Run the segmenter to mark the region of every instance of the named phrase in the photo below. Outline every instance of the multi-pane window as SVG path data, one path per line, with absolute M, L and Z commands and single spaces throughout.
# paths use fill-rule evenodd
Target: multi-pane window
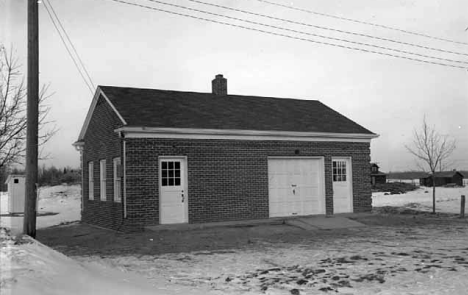
M 88 194 L 89 200 L 94 200 L 94 164 L 93 162 L 89 162 L 88 165 Z
M 164 186 L 180 186 L 181 184 L 181 170 L 180 161 L 161 161 L 161 185 Z
M 346 161 L 333 161 L 333 181 L 347 181 L 346 166 Z
M 100 199 L 101 201 L 105 201 L 106 199 L 106 160 L 101 160 L 100 163 Z
M 116 202 L 120 202 L 121 200 L 121 159 L 119 158 L 114 158 L 113 161 L 113 166 L 114 186 L 114 201 Z

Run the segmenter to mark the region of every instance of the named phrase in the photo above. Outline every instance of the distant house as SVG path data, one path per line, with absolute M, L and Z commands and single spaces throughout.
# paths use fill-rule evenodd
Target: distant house
M 374 185 L 378 183 L 386 183 L 386 180 L 387 174 L 384 173 L 379 171 L 379 167 L 380 168 L 376 163 L 371 163 L 370 167 L 371 175 L 371 184 Z
M 461 186 L 463 186 L 463 181 L 464 175 L 457 171 L 444 171 L 442 172 L 436 172 L 434 177 L 435 181 L 435 186 L 442 186 L 448 184 L 455 184 Z M 433 184 L 433 176 L 431 175 L 427 175 L 427 176 L 420 178 L 420 185 L 425 186 L 432 186 Z
M 369 174 L 370 140 L 378 136 L 318 101 L 234 95 L 227 94 L 227 80 L 220 74 L 212 81 L 212 93 L 203 93 L 104 86 L 98 87 L 76 145 L 81 152 L 83 176 L 82 222 L 115 229 L 138 228 L 161 224 L 215 222 L 288 216 L 371 211 L 372 206 L 371 185 L 367 180 Z

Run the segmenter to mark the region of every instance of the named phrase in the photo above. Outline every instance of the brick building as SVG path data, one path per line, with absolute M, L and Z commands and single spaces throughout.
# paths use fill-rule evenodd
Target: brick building
M 371 207 L 370 160 L 370 140 L 378 136 L 318 101 L 233 95 L 227 95 L 227 80 L 218 74 L 212 82 L 212 93 L 202 93 L 102 86 L 98 87 L 78 140 L 74 144 L 81 152 L 83 179 L 82 221 L 108 228 L 126 230 L 142 229 L 148 225 L 180 223 L 196 223 L 269 218 L 287 216 L 369 211 Z

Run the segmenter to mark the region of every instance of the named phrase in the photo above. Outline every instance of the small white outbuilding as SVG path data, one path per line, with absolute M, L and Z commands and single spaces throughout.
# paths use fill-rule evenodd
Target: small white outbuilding
M 25 195 L 25 175 L 9 175 L 5 183 L 8 185 L 8 211 L 10 214 L 15 213 L 24 213 Z

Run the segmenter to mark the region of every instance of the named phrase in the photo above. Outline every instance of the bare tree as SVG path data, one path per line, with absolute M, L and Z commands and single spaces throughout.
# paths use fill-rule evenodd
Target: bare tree
M 435 173 L 437 168 L 442 168 L 443 166 L 442 162 L 448 159 L 456 147 L 455 140 L 446 135 L 439 134 L 434 127 L 429 126 L 424 117 L 422 126 L 420 130 L 415 130 L 412 144 L 410 146 L 406 146 L 407 150 L 417 158 L 419 167 L 426 171 L 430 171 L 432 176 L 433 196 L 433 213 L 435 213 L 435 194 L 436 190 L 435 179 Z
M 20 66 L 17 58 L 14 57 L 12 50 L 8 53 L 6 49 L 0 44 L 0 168 L 7 167 L 12 164 L 21 162 L 24 157 L 25 147 L 25 143 L 26 123 L 27 119 L 26 114 L 26 100 L 27 94 L 25 85 L 23 75 L 20 71 Z M 40 93 L 40 107 L 39 122 L 40 126 L 39 145 L 41 146 L 46 142 L 55 134 L 56 130 L 54 126 L 51 126 L 51 122 L 45 120 L 50 109 L 44 103 L 48 96 L 46 94 L 48 86 L 42 86 Z

